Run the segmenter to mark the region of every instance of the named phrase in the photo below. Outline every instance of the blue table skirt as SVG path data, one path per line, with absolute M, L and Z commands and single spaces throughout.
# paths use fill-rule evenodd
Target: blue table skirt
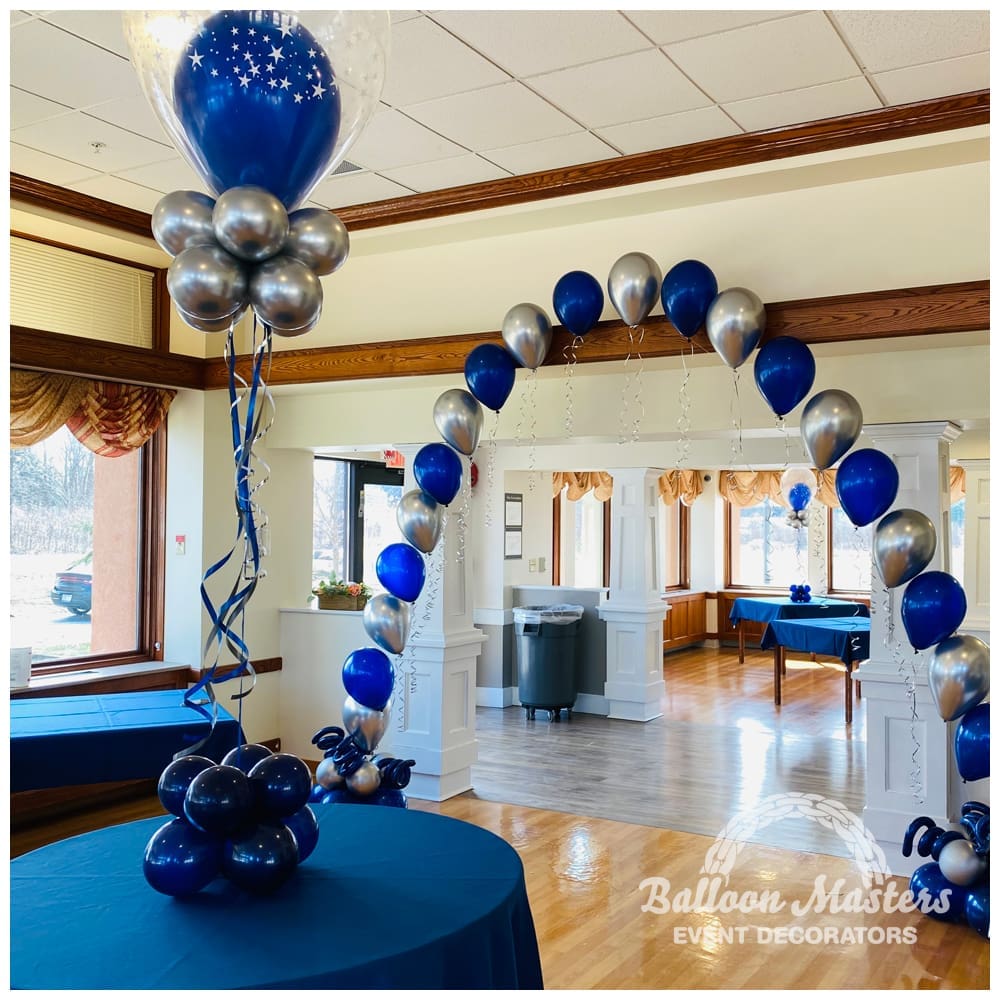
M 488 831 L 447 817 L 411 810 L 339 804 L 313 807 L 321 825 L 318 848 L 274 895 L 256 898 L 221 878 L 183 902 L 157 893 L 142 878 L 144 844 L 166 818 L 140 821 L 91 833 L 42 848 L 11 862 L 11 982 L 14 989 L 117 989 L 336 988 L 431 989 L 542 988 L 541 966 L 520 858 L 511 846 Z
M 789 597 L 763 598 L 755 597 L 735 598 L 730 614 L 730 623 L 735 626 L 742 620 L 748 620 L 767 623 L 777 619 L 804 618 L 843 617 L 849 616 L 870 617 L 870 611 L 866 605 L 849 601 L 824 597 L 813 597 L 811 601 L 802 603 L 793 602 Z
M 811 619 L 783 620 L 777 618 L 766 627 L 761 644 L 761 649 L 770 649 L 777 645 L 799 651 L 835 656 L 846 664 L 866 659 L 870 656 L 870 618 L 815 618 Z
M 210 723 L 200 711 L 183 704 L 184 691 L 154 691 L 104 695 L 11 700 L 11 791 L 158 777 L 176 753 L 193 745 L 210 733 Z M 197 752 L 217 761 L 243 740 L 237 721 L 219 705 L 216 725 L 209 742 Z

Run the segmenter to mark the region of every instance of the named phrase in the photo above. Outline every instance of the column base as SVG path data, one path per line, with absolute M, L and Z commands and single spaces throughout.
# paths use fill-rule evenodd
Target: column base
M 662 716 L 660 708 L 660 698 L 648 702 L 620 701 L 608 698 L 609 707 L 608 718 L 630 721 L 647 722 Z
M 407 797 L 422 800 L 440 802 L 456 796 L 472 789 L 471 768 L 465 767 L 445 775 L 413 774 L 410 783 L 404 791 Z

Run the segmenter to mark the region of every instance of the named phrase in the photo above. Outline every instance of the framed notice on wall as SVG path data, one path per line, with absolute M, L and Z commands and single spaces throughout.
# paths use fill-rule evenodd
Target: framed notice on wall
M 504 538 L 504 559 L 522 559 L 522 533 L 520 528 L 516 529 L 505 529 Z
M 515 528 L 520 529 L 523 525 L 523 494 L 505 493 L 505 529 Z

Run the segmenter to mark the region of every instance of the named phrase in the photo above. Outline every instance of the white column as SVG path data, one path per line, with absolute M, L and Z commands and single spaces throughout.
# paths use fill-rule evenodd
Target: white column
M 915 654 L 909 644 L 899 611 L 905 586 L 891 590 L 889 600 L 894 628 L 894 642 L 890 643 L 889 619 L 885 612 L 885 591 L 873 563 L 871 653 L 858 674 L 866 702 L 867 724 L 867 771 L 864 822 L 884 850 L 891 870 L 897 874 L 910 875 L 925 859 L 919 857 L 903 858 L 899 846 L 908 823 L 923 813 L 946 825 L 950 809 L 952 727 L 940 720 L 927 685 L 928 650 Z M 950 443 L 962 432 L 954 423 L 942 421 L 866 426 L 865 431 L 877 448 L 892 457 L 901 479 L 893 510 L 907 508 L 921 511 L 931 519 L 937 532 L 937 549 L 927 569 L 949 571 L 950 547 L 948 470 Z M 916 718 L 912 711 L 901 661 L 916 677 Z
M 393 755 L 416 760 L 406 795 L 439 802 L 472 788 L 471 765 L 476 761 L 475 714 L 476 662 L 485 635 L 472 625 L 471 550 L 469 535 L 474 524 L 467 524 L 464 554 L 460 559 L 458 512 L 462 499 L 460 493 L 449 507 L 445 531 L 434 552 L 427 557 L 427 580 L 420 598 L 414 603 L 410 642 L 396 665 L 403 675 L 397 697 L 403 698 L 403 712 L 394 712 Z M 421 446 L 396 446 L 406 457 L 404 492 L 418 488 L 412 470 L 414 457 Z M 463 458 L 463 478 L 469 475 L 469 459 Z
M 662 600 L 663 569 L 658 558 L 659 502 L 657 480 L 663 470 L 643 468 L 634 469 L 608 469 L 614 480 L 611 514 L 611 575 L 608 601 L 600 609 L 601 618 L 607 622 L 607 678 L 604 691 L 609 703 L 609 717 L 638 721 L 649 721 L 661 715 L 661 700 L 664 694 L 662 640 L 662 627 L 669 606 Z
M 967 615 L 961 629 L 963 633 L 972 634 L 989 644 L 990 617 L 989 613 L 990 585 L 990 483 L 988 458 L 957 462 L 966 470 L 964 565 L 954 574 L 961 579 L 968 603 Z

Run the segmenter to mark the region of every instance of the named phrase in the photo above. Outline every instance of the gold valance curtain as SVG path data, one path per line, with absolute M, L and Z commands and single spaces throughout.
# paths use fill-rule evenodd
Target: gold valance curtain
M 65 423 L 82 444 L 102 457 L 118 457 L 140 448 L 154 433 L 166 415 L 177 390 L 91 380 L 55 374 L 11 370 L 11 448 L 31 446 L 49 436 Z
M 664 503 L 669 506 L 679 500 L 686 506 L 691 506 L 697 498 L 703 491 L 703 482 L 701 473 L 696 470 L 668 470 L 661 475 L 658 480 L 659 495 Z
M 613 478 L 606 472 L 590 471 L 592 472 L 553 472 L 553 497 L 557 497 L 563 488 L 567 487 L 567 499 L 571 501 L 578 501 L 589 492 L 593 490 L 595 498 L 603 503 L 611 498 L 613 490 Z

